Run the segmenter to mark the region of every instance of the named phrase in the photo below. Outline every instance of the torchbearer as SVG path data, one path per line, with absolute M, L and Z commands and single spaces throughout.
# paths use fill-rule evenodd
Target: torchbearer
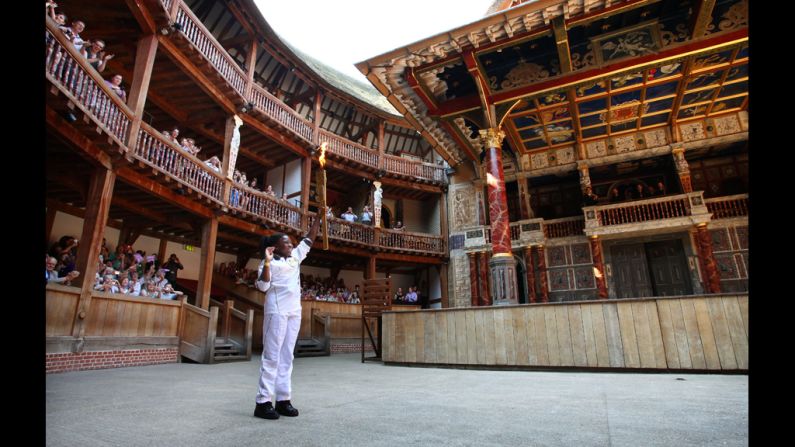
M 327 182 L 327 178 L 325 168 L 326 159 L 325 154 L 328 145 L 327 141 L 320 144 L 320 154 L 318 158 L 320 169 L 316 174 L 316 187 L 319 204 L 320 209 L 325 210 L 327 206 L 326 188 Z M 323 250 L 329 250 L 328 229 L 327 219 L 323 219 L 322 227 L 323 243 Z M 317 214 L 318 218 L 322 215 L 320 211 Z
M 301 307 L 300 264 L 306 257 L 317 234 L 323 211 L 321 208 L 307 235 L 294 249 L 290 236 L 278 233 L 262 238 L 259 249 L 264 260 L 260 263 L 256 288 L 266 293 L 264 308 L 263 329 L 263 348 L 259 381 L 254 416 L 266 419 L 278 419 L 280 415 L 294 417 L 299 415 L 298 411 L 291 404 L 291 376 L 293 364 L 293 353 L 301 323 Z M 275 409 L 271 402 L 272 395 L 276 402 Z

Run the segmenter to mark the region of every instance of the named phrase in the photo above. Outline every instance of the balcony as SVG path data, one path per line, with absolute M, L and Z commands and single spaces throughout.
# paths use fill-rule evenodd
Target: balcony
M 705 201 L 707 208 L 712 215 L 713 220 L 732 218 L 742 218 L 748 216 L 748 194 L 739 194 L 741 195 L 736 195 L 707 199 Z
M 583 207 L 585 218 L 585 234 L 589 236 L 599 236 L 607 238 L 620 235 L 622 237 L 647 234 L 651 234 L 679 229 L 688 229 L 698 224 L 709 222 L 711 216 L 703 198 L 703 191 L 689 193 L 606 205 Z

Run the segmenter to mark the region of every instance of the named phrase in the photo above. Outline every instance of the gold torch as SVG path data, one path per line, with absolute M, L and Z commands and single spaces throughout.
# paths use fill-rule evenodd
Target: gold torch
M 316 187 L 319 205 L 317 218 L 322 218 L 323 250 L 329 250 L 328 221 L 326 214 L 326 209 L 327 205 L 326 198 L 326 186 L 327 180 L 325 168 L 326 159 L 325 154 L 328 143 L 323 141 L 320 146 L 320 154 L 318 158 L 320 169 L 316 174 Z

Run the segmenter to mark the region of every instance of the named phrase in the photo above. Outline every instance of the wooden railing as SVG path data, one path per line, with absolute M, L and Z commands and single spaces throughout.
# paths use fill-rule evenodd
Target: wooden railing
M 47 17 L 46 39 L 47 43 L 45 63 L 47 79 L 58 87 L 84 112 L 92 118 L 99 125 L 102 130 L 115 139 L 119 146 L 124 147 L 126 136 L 134 114 L 114 92 L 108 88 L 104 80 L 85 60 L 65 37 L 51 18 Z
M 583 231 L 585 227 L 585 221 L 583 216 L 576 216 L 574 217 L 546 220 L 543 221 L 543 230 L 545 238 L 557 238 L 573 236 L 582 236 L 584 235 Z
M 437 236 L 431 235 L 386 229 L 380 229 L 380 236 L 379 245 L 388 248 L 394 248 L 436 254 L 444 254 L 444 244 L 441 236 Z
M 384 168 L 387 172 L 399 174 L 435 182 L 446 183 L 446 176 L 444 167 L 434 165 L 429 163 L 415 161 L 400 157 L 387 154 L 384 154 Z
M 183 298 L 182 303 L 183 311 L 181 315 L 180 328 L 180 340 L 179 353 L 183 356 L 199 363 L 212 363 L 214 359 L 215 342 L 217 329 L 219 308 L 215 306 L 210 307 L 209 311 L 200 308 L 187 303 L 187 299 Z
M 729 196 L 707 199 L 705 201 L 707 208 L 712 215 L 712 219 L 718 219 L 748 216 L 748 194 L 741 194 Z
M 222 303 L 211 298 L 210 304 L 218 307 L 219 311 L 218 322 L 219 325 L 216 334 L 216 338 L 222 338 L 228 342 L 232 342 L 244 350 L 239 355 L 244 355 L 250 359 L 252 348 L 252 339 L 254 315 L 254 311 L 250 309 L 246 312 L 234 308 L 235 300 L 226 300 Z
M 375 241 L 373 226 L 349 222 L 343 219 L 334 217 L 329 219 L 329 237 L 332 238 L 352 242 L 356 242 L 369 245 L 373 245 Z
M 688 194 L 683 194 L 658 198 L 634 201 L 602 206 L 588 207 L 583 209 L 592 208 L 596 213 L 596 218 L 601 226 L 606 226 L 645 222 L 666 219 L 685 217 L 691 215 L 691 206 Z
M 374 168 L 378 168 L 378 152 L 367 148 L 360 144 L 355 143 L 320 128 L 319 133 L 319 142 L 328 142 L 328 147 L 329 153 L 335 155 L 352 160 L 364 165 Z
M 241 96 L 245 96 L 246 75 L 228 53 L 217 41 L 211 33 L 183 2 L 180 2 L 174 22 L 181 26 L 181 32 L 218 72 Z
M 254 85 L 252 89 L 252 95 L 251 102 L 264 114 L 301 137 L 308 142 L 312 142 L 313 130 L 313 125 L 277 98 L 258 85 Z
M 300 231 L 302 210 L 274 196 L 260 191 L 256 191 L 248 187 L 238 183 L 233 183 L 232 190 L 230 194 L 229 206 L 234 209 L 278 223 L 285 225 Z
M 219 203 L 223 202 L 223 196 L 224 181 L 221 175 L 216 172 L 205 163 L 184 151 L 171 141 L 163 137 L 161 133 L 142 122 L 133 153 L 134 157 L 144 162 L 176 180 L 180 183 L 203 194 Z

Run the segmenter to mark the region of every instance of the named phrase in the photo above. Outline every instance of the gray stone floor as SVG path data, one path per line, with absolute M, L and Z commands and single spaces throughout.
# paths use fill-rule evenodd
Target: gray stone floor
M 748 375 L 654 374 L 467 370 L 388 366 L 372 362 L 361 364 L 359 354 L 337 354 L 330 357 L 296 358 L 293 376 L 293 403 L 302 415 L 273 421 L 252 417 L 260 360 L 213 365 L 174 364 L 53 374 L 46 376 L 46 444 L 52 446 L 366 446 L 657 446 L 748 446 Z

